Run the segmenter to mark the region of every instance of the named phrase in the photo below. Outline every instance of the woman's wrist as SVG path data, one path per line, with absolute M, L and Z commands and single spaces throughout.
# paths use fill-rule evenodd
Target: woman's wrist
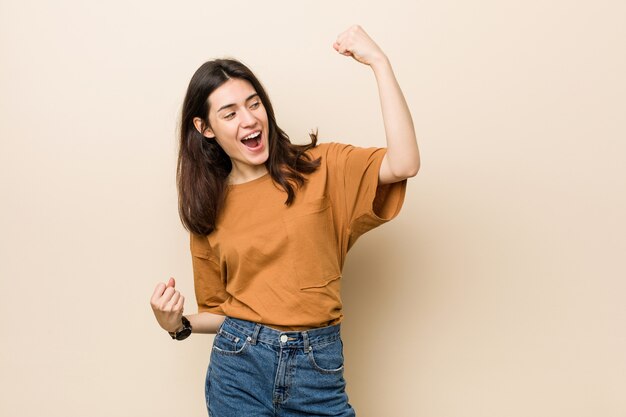
M 370 66 L 375 73 L 391 69 L 391 65 L 389 60 L 387 56 L 383 54 L 371 60 Z

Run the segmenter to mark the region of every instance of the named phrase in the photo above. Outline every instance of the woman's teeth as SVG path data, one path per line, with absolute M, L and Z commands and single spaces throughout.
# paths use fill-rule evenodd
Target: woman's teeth
M 255 148 L 259 146 L 261 141 L 260 138 L 261 140 L 260 132 L 255 132 L 245 137 L 241 140 L 243 144 L 247 147 L 251 148 Z
M 242 140 L 246 140 L 254 138 L 258 136 L 259 134 L 260 136 L 260 132 L 255 132 L 243 138 Z

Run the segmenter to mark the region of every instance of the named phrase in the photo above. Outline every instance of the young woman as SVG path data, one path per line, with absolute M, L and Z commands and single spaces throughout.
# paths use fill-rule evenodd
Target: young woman
M 387 142 L 387 148 L 362 148 L 336 143 L 318 144 L 314 133 L 310 145 L 294 145 L 277 125 L 269 98 L 252 71 L 236 60 L 212 60 L 201 66 L 190 80 L 182 111 L 181 138 L 178 168 L 179 208 L 182 222 L 191 233 L 191 248 L 198 313 L 183 316 L 184 297 L 175 288 L 175 279 L 157 285 L 150 302 L 159 325 L 178 341 L 193 333 L 216 333 L 206 380 L 207 405 L 210 416 L 355 416 L 345 391 L 340 323 L 342 316 L 339 279 L 347 252 L 360 235 L 395 217 L 402 206 L 407 180 L 418 172 L 420 160 L 410 113 L 386 55 L 359 26 L 354 26 L 339 35 L 333 47 L 338 52 L 372 68 L 378 85 Z

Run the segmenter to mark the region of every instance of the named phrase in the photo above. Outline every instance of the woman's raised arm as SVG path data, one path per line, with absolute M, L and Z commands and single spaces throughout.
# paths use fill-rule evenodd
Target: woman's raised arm
M 333 46 L 337 52 L 350 57 L 363 64 L 368 65 L 372 68 L 377 82 L 385 130 L 387 146 L 387 152 L 380 168 L 379 181 L 382 184 L 397 182 L 416 175 L 420 166 L 420 157 L 414 128 L 410 112 L 388 58 L 379 47 L 360 26 L 354 25 L 339 35 Z

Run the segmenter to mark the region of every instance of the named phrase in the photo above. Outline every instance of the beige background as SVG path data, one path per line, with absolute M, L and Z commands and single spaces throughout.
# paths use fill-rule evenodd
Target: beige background
M 280 125 L 297 141 L 303 141 L 309 129 L 319 127 L 322 138 L 367 146 L 385 146 L 374 78 L 369 69 L 337 54 L 330 48 L 337 34 L 353 23 L 361 23 L 389 55 L 413 113 L 422 153 L 422 170 L 409 184 L 405 206 L 397 219 L 363 237 L 353 250 L 344 273 L 346 363 L 349 395 L 360 416 L 474 417 L 626 416 L 626 309 L 625 304 L 626 116 L 626 5 L 621 1 L 389 1 L 371 3 L 318 1 L 220 2 L 198 1 L 1 1 L 0 6 L 0 228 L 0 327 L 0 416 L 204 416 L 204 378 L 212 337 L 200 336 L 174 344 L 155 322 L 147 301 L 156 282 L 174 275 L 189 298 L 186 311 L 194 311 L 188 239 L 177 217 L 175 182 L 176 126 L 185 87 L 196 68 L 208 58 L 228 55 L 242 58 L 261 77 L 274 102 Z

